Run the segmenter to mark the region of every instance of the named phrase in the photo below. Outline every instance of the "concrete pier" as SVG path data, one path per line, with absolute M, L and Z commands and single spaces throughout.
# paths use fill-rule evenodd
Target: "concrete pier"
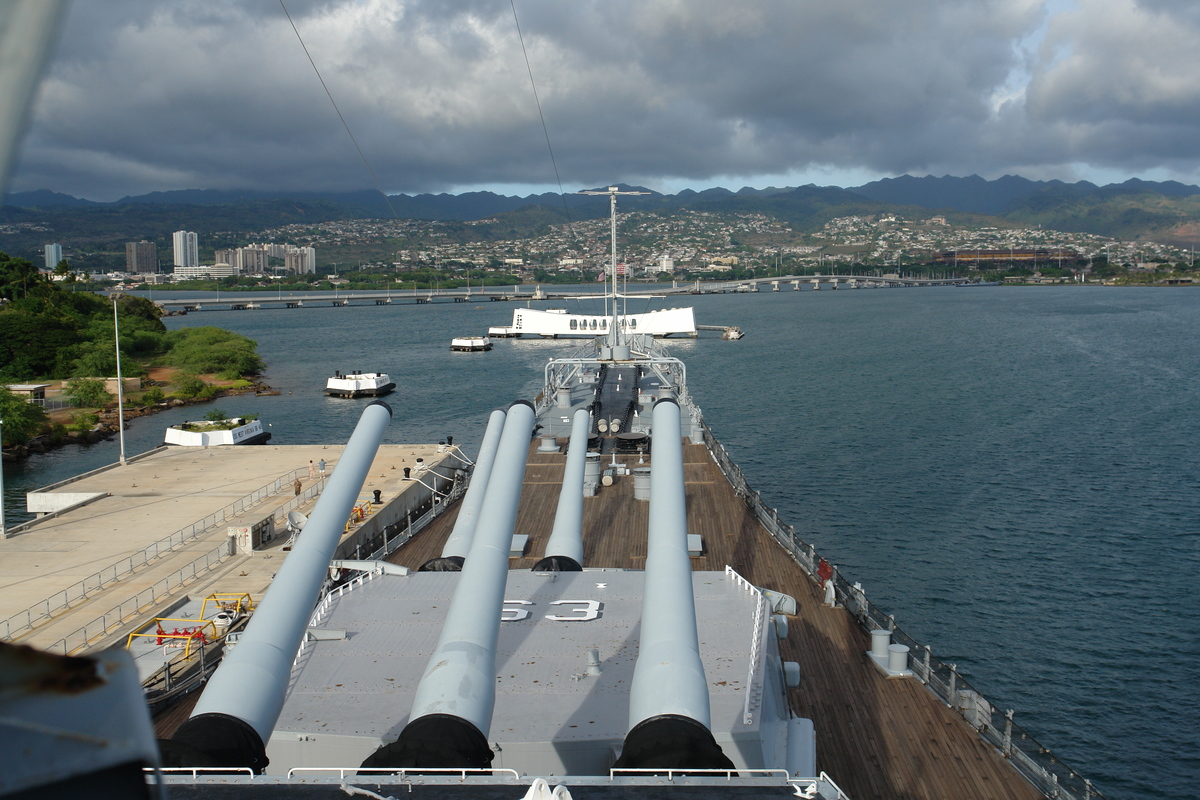
M 15 536 L 0 541 L 0 638 L 67 653 L 107 646 L 187 596 L 199 598 L 215 591 L 262 595 L 287 553 L 286 511 L 293 509 L 308 513 L 323 485 L 319 471 L 310 479 L 309 462 L 325 461 L 327 475 L 335 469 L 342 445 L 269 446 L 170 448 L 57 485 L 30 499 L 40 507 L 56 507 L 54 494 L 92 499 L 23 527 Z M 335 558 L 368 557 L 386 537 L 402 534 L 404 528 L 453 487 L 457 470 L 465 465 L 454 449 L 439 445 L 383 445 L 377 453 Z

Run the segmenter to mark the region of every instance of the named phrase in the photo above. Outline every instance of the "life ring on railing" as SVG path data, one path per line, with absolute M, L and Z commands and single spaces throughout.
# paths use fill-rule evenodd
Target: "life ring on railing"
M 817 575 L 821 584 L 833 577 L 833 571 L 831 566 L 824 558 L 820 559 L 817 571 Z

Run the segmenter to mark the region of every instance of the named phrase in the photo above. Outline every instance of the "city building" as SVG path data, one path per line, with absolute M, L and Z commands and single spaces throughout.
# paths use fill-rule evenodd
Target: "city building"
M 188 266 L 184 267 L 176 266 L 174 270 L 175 278 L 180 280 L 197 279 L 202 279 L 210 277 L 211 270 L 211 266 L 205 265 L 197 265 L 195 266 Z
M 285 255 L 285 269 L 289 272 L 299 274 L 316 274 L 316 262 L 315 247 L 289 247 Z
M 1001 263 L 1030 262 L 1035 264 L 1055 261 L 1074 262 L 1081 257 L 1077 250 L 1061 247 L 1045 248 L 974 249 L 951 250 L 940 252 L 934 260 L 938 263 L 951 263 L 966 267 L 985 262 L 990 264 Z
M 62 249 L 61 244 L 55 243 L 44 245 L 45 267 L 48 270 L 54 270 L 63 259 Z
M 139 242 L 126 242 L 126 272 L 131 274 L 140 273 L 154 273 L 158 271 L 158 262 L 156 245 L 152 242 L 146 241 Z
M 175 267 L 193 267 L 199 265 L 198 252 L 198 238 L 196 232 L 178 231 L 173 233 L 173 263 Z
M 269 250 L 267 245 L 253 244 L 237 249 L 232 263 L 237 269 L 240 274 L 263 274 L 269 271 Z
M 218 278 L 231 277 L 240 275 L 240 271 L 237 266 L 226 263 L 217 263 L 208 268 L 208 273 L 211 278 Z

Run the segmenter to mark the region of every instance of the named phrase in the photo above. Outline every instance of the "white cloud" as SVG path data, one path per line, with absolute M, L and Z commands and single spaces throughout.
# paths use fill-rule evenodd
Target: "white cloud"
M 516 5 L 560 173 L 568 189 L 622 180 L 662 186 L 762 185 L 784 176 L 938 173 L 996 175 L 1022 168 L 1075 174 L 1089 164 L 1105 168 L 1193 170 L 1200 95 L 1194 51 L 1200 20 L 1193 3 L 1173 0 L 984 0 L 980 1 L 762 0 L 738 4 L 709 0 L 524 0 Z M 351 189 L 372 184 L 278 5 L 225 0 L 181 0 L 168 4 L 114 0 L 101 4 L 75 4 L 42 92 L 13 189 L 49 188 L 99 198 L 173 187 Z M 445 3 L 440 0 L 288 0 L 293 19 L 356 138 L 388 191 L 439 191 L 479 185 L 543 185 L 555 182 L 510 5 L 503 0 Z

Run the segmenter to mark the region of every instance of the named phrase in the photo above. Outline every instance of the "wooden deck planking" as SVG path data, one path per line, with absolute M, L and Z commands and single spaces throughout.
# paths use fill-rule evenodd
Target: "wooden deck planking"
M 726 481 L 703 445 L 684 445 L 685 483 L 689 532 L 701 534 L 706 553 L 691 560 L 695 570 L 723 570 L 727 564 L 756 585 L 788 593 L 797 599 L 798 614 L 790 619 L 789 636 L 781 645 L 783 657 L 801 664 L 802 685 L 788 693 L 795 713 L 812 719 L 817 733 L 817 767 L 830 775 L 854 800 L 871 798 L 1017 800 L 1042 796 L 992 748 L 981 740 L 963 720 L 912 678 L 885 678 L 866 657 L 870 639 L 846 611 L 822 606 L 823 593 L 791 557 L 770 538 Z M 624 476 L 584 502 L 585 566 L 642 569 L 645 564 L 648 503 L 633 499 L 632 476 Z M 537 454 L 531 446 L 515 531 L 530 536 L 526 557 L 509 560 L 513 568 L 531 568 L 542 555 L 552 526 L 563 471 L 561 454 Z M 393 560 L 414 568 L 438 554 L 455 521 L 453 508 L 393 555 Z M 617 459 L 636 467 L 637 455 Z M 630 540 L 625 531 L 644 532 Z

